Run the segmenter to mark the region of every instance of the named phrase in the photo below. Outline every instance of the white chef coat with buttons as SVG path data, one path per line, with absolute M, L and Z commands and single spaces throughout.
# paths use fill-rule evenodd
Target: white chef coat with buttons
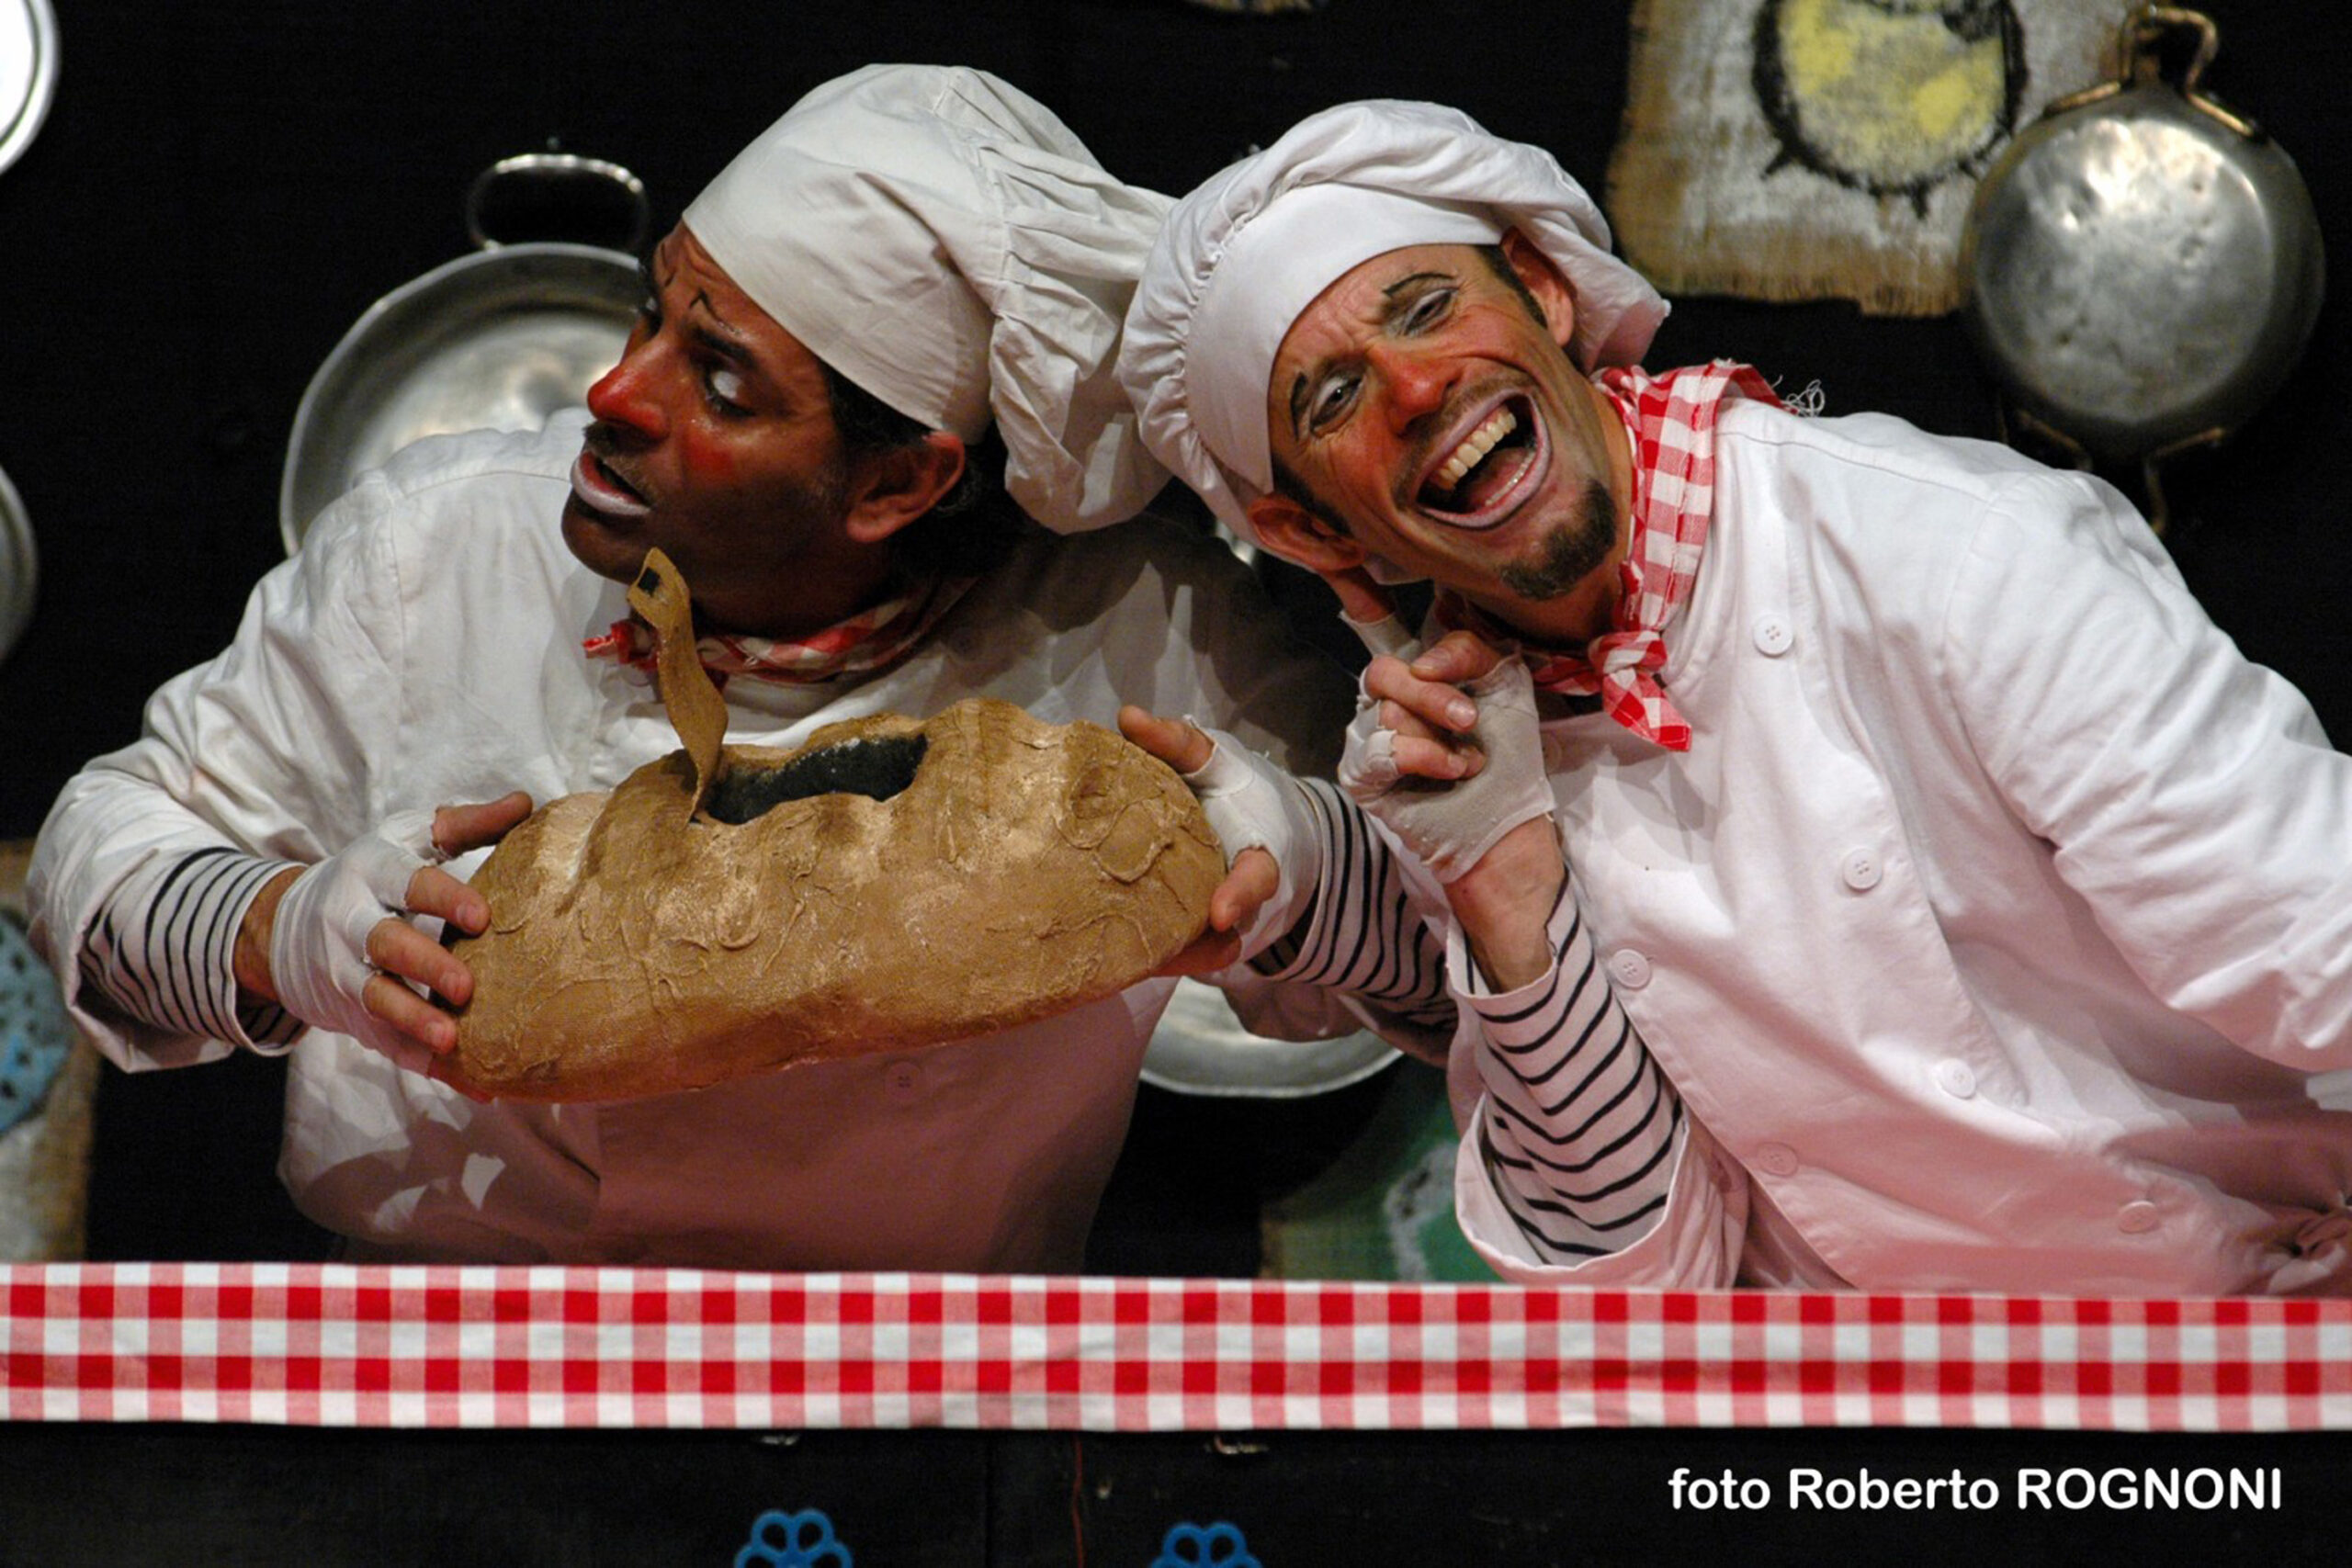
M 1747 1280 L 1826 1286 L 2190 1294 L 2352 1289 L 2342 1217 L 2352 1181 L 2352 1116 L 2313 1104 L 2305 1075 L 2352 1065 L 2352 759 L 2334 750 L 2299 693 L 2244 658 L 2197 605 L 2149 528 L 2111 489 L 1984 444 L 1935 439 L 1883 416 L 1815 421 L 1743 402 L 1723 411 L 1714 520 L 1692 599 L 1667 634 L 1666 688 L 1695 733 L 1688 753 L 1663 751 L 1599 714 L 1547 723 L 1544 735 L 1568 852 L 1611 976 L 1692 1117 L 1664 1221 L 1624 1252 L 1566 1269 L 1530 1265 L 1470 1151 L 1456 1170 L 1464 1228 L 1498 1268 L 1529 1280 L 1708 1286 Z
M 264 578 L 228 650 L 164 686 L 148 706 L 146 737 L 76 775 L 44 827 L 28 887 L 41 940 L 85 1031 L 124 1067 L 184 1066 L 232 1048 L 129 1020 L 78 976 L 83 937 L 111 889 L 147 858 L 223 843 L 293 861 L 316 861 L 396 811 L 527 791 L 538 801 L 611 785 L 679 743 L 649 677 L 580 650 L 628 611 L 623 591 L 578 566 L 557 527 L 582 418 L 573 414 L 543 434 L 461 436 L 413 446 L 321 515 L 300 555 Z M 1142 1055 L 1173 982 L 1159 979 L 1044 1022 L 926 1052 L 831 1061 L 687 1093 L 605 1105 L 477 1104 L 338 1035 L 313 1029 L 293 1045 L 280 1170 L 300 1208 L 372 1257 L 810 1269 L 1071 1270 L 1125 1131 Z M 727 686 L 729 742 L 793 745 L 817 725 L 888 709 L 923 716 L 975 693 L 1010 700 L 1048 722 L 1111 722 L 1123 700 L 1223 724 L 1262 750 L 1329 758 L 1350 705 L 1340 671 L 1303 651 L 1232 554 L 1205 535 L 1141 521 L 1069 538 L 1033 531 L 1009 563 L 978 581 L 904 661 L 884 673 L 796 687 L 739 678 Z M 1284 1016 L 1306 1030 L 1360 1026 L 1284 997 Z

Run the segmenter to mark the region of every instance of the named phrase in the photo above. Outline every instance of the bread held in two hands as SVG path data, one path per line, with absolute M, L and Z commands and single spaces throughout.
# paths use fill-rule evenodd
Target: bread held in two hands
M 452 942 L 476 985 L 439 1076 L 479 1097 L 586 1101 L 677 1091 L 805 1061 L 933 1045 L 1029 1022 L 1114 993 L 1159 968 L 1201 931 L 1226 859 L 1190 791 L 1170 768 L 1114 733 L 1090 724 L 1050 725 L 996 699 L 970 698 L 922 721 L 886 713 L 822 728 L 794 750 L 721 745 L 726 709 L 695 657 L 684 584 L 655 551 L 630 598 L 655 631 L 662 694 L 684 746 L 604 792 L 549 802 L 503 840 L 472 878 L 492 912 L 485 932 Z

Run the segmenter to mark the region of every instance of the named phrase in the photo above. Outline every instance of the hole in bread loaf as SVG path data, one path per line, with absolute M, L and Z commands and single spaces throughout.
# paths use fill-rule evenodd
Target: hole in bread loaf
M 786 802 L 827 794 L 854 793 L 882 802 L 905 790 L 912 781 L 928 746 L 925 736 L 917 734 L 872 739 L 854 739 L 802 754 L 779 767 L 768 769 L 732 768 L 719 775 L 705 799 L 707 816 L 732 826 L 746 823 Z

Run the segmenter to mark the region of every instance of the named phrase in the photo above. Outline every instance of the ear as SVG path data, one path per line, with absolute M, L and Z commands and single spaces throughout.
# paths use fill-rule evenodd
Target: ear
M 877 544 L 930 512 L 952 490 L 963 474 L 967 457 L 965 443 L 952 433 L 933 430 L 919 442 L 852 463 L 843 526 L 851 538 L 859 544 Z
M 1552 259 L 1521 231 L 1512 227 L 1505 232 L 1499 244 L 1513 271 L 1540 307 L 1547 329 L 1554 341 L 1566 348 L 1573 335 L 1576 322 L 1575 296 L 1566 277 Z
M 1319 574 L 1359 567 L 1367 554 L 1357 541 L 1290 496 L 1272 493 L 1249 502 L 1246 511 L 1252 529 L 1262 547 L 1284 559 Z

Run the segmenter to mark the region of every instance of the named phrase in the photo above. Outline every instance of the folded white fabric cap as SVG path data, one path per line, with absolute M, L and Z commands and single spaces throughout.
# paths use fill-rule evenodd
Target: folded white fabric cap
M 1491 242 L 1516 227 L 1560 268 L 1575 296 L 1577 315 L 1568 352 L 1584 371 L 1639 362 L 1669 307 L 1642 276 L 1611 254 L 1609 226 L 1589 194 L 1542 148 L 1495 138 L 1462 112 L 1429 103 L 1369 99 L 1328 109 L 1305 119 L 1268 148 L 1235 163 L 1178 202 L 1155 243 L 1132 304 L 1117 372 L 1137 407 L 1144 441 L 1241 537 L 1250 538 L 1245 506 L 1272 489 L 1265 401 L 1274 356 L 1290 325 L 1326 287 L 1365 260 L 1408 244 Z
M 994 422 L 1010 456 L 1004 481 L 1014 501 L 1046 525 L 1068 532 L 1118 522 L 1142 507 L 1168 479 L 1138 439 L 1132 407 L 1114 378 L 1123 315 L 1170 198 L 1113 178 L 1049 109 L 995 77 L 968 68 L 876 64 L 815 88 L 735 158 L 684 211 L 683 221 L 732 280 L 817 357 L 911 419 L 974 441 Z

